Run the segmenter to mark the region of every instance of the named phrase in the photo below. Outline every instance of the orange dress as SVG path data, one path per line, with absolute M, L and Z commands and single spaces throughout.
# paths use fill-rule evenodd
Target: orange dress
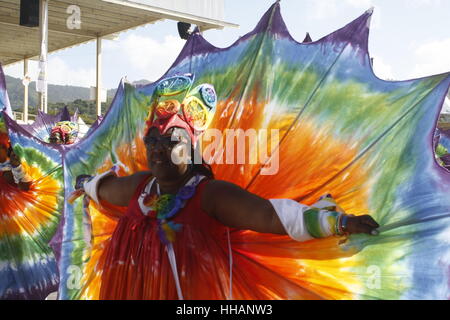
M 100 299 L 178 299 L 174 275 L 171 268 L 165 246 L 159 238 L 157 221 L 155 217 L 144 215 L 138 203 L 138 198 L 149 182 L 148 176 L 138 187 L 132 199 L 124 216 L 120 219 L 104 253 L 105 257 L 101 279 Z M 183 226 L 176 235 L 176 239 L 173 245 L 182 293 L 185 299 L 226 299 L 229 295 L 230 260 L 227 233 L 227 228 L 211 217 L 201 209 L 200 198 L 206 184 L 206 180 L 202 180 L 199 184 L 193 197 L 188 200 L 172 221 Z
M 159 238 L 157 219 L 150 214 L 145 216 L 140 206 L 138 200 L 148 184 L 150 177 L 145 177 L 137 188 L 125 214 L 119 219 L 112 236 L 105 245 L 98 264 L 94 269 L 101 273 L 99 299 L 136 299 L 174 300 L 179 299 L 175 277 L 178 277 L 183 298 L 188 300 L 235 299 L 320 299 L 324 297 L 310 288 L 315 286 L 299 276 L 297 270 L 302 268 L 291 260 L 288 264 L 285 259 L 274 259 L 283 263 L 275 266 L 261 259 L 261 254 L 279 258 L 286 257 L 291 250 L 298 256 L 300 243 L 291 240 L 285 236 L 281 236 L 239 231 L 230 229 L 208 215 L 201 207 L 201 199 L 207 180 L 201 181 L 197 186 L 194 195 L 174 217 L 172 221 L 183 226 L 177 233 L 173 248 L 176 259 L 176 274 L 172 270 L 166 247 Z M 263 253 L 254 248 L 259 244 L 264 247 Z M 310 250 L 305 250 L 306 255 Z

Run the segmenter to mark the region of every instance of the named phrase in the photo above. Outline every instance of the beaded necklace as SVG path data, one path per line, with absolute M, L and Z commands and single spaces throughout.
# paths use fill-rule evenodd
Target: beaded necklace
M 175 241 L 177 231 L 181 230 L 182 224 L 177 224 L 170 220 L 183 208 L 187 200 L 191 198 L 195 194 L 195 190 L 200 181 L 205 177 L 203 176 L 195 175 L 181 188 L 176 195 L 172 194 L 160 194 L 160 188 L 155 177 L 151 183 L 147 194 L 145 190 L 141 196 L 143 199 L 142 204 L 150 210 L 147 215 L 157 218 L 158 234 L 162 242 L 166 245 Z M 157 194 L 151 194 L 151 190 L 154 182 L 156 182 Z

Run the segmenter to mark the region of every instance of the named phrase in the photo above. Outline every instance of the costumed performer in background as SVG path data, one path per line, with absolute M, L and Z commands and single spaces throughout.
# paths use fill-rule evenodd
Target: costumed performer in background
M 19 159 L 13 150 L 10 144 L 8 136 L 4 133 L 0 133 L 0 180 L 4 183 L 6 183 L 10 185 L 17 186 L 22 190 L 26 191 L 29 190 L 31 184 L 31 180 L 29 176 L 24 171 Z

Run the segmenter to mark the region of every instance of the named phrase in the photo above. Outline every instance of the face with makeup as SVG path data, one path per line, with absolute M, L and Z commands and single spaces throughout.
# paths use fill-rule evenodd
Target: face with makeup
M 148 134 L 144 137 L 144 141 L 146 148 L 148 165 L 155 177 L 159 179 L 166 180 L 177 179 L 186 173 L 190 166 L 190 151 L 191 145 L 187 134 L 184 129 L 173 127 L 169 129 L 163 134 L 160 133 L 158 129 L 154 127 L 149 130 Z

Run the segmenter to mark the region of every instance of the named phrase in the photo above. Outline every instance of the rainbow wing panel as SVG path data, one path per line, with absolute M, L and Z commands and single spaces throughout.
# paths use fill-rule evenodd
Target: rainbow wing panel
M 15 153 L 20 157 L 23 167 L 32 180 L 32 184 L 29 191 L 23 191 L 16 187 L 1 182 L 0 229 L 0 259 L 1 263 L 0 274 L 0 298 L 5 299 L 43 299 L 50 293 L 57 290 L 59 279 L 55 256 L 49 244 L 59 224 L 63 206 L 63 195 L 62 157 L 59 150 L 51 148 L 29 134 L 5 114 L 3 115 L 8 128 L 9 137 Z
M 434 159 L 433 140 L 437 119 L 450 82 L 450 73 L 412 80 L 397 82 L 381 80 L 373 74 L 367 48 L 370 11 L 343 28 L 315 42 L 302 44 L 295 41 L 288 32 L 276 3 L 268 10 L 254 30 L 241 38 L 230 47 L 222 49 L 212 46 L 199 33 L 191 36 L 179 56 L 165 76 L 186 73 L 195 73 L 195 84 L 208 83 L 213 84 L 219 97 L 216 114 L 210 127 L 225 133 L 226 129 L 241 129 L 244 134 L 250 130 L 275 134 L 257 139 L 258 143 L 245 149 L 257 162 L 236 163 L 236 155 L 231 155 L 232 164 L 220 163 L 229 152 L 218 147 L 204 157 L 211 161 L 217 178 L 231 181 L 265 198 L 290 198 L 311 205 L 323 194 L 330 193 L 349 214 L 371 214 L 381 225 L 379 236 L 356 235 L 345 239 L 331 238 L 298 243 L 285 236 L 274 236 L 234 230 L 231 237 L 235 272 L 253 294 L 242 298 L 304 299 L 309 298 L 346 299 L 443 299 L 449 296 L 449 240 L 447 234 L 450 227 L 449 173 L 438 165 Z M 110 110 L 100 126 L 92 132 L 86 140 L 65 153 L 64 173 L 66 194 L 71 193 L 76 175 L 104 172 L 117 163 L 123 174 L 130 174 L 146 167 L 145 154 L 141 140 L 147 109 L 153 90 L 153 85 L 137 88 L 121 84 Z M 120 213 L 114 219 L 110 211 L 90 205 L 88 213 L 79 199 L 73 206 L 65 204 L 60 266 L 61 274 L 60 294 L 62 298 L 98 298 L 101 269 L 95 269 Z

